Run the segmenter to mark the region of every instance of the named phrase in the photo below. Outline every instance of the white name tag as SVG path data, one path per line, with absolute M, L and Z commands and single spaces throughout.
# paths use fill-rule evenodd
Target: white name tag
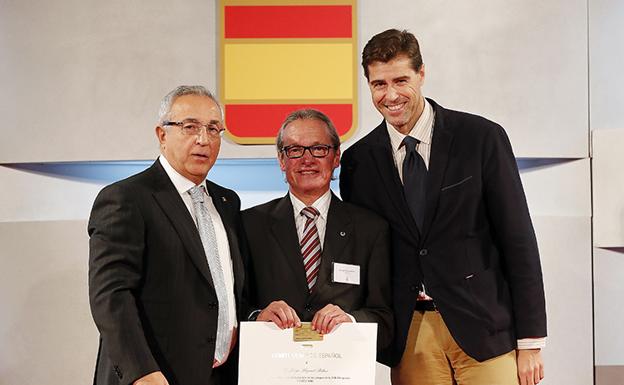
M 334 262 L 333 265 L 333 282 L 360 285 L 360 266 L 358 265 L 346 264 Z

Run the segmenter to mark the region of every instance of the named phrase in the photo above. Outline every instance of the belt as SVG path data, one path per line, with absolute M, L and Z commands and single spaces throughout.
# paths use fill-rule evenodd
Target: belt
M 415 311 L 437 311 L 437 307 L 434 302 L 433 300 L 419 300 L 421 301 L 416 301 L 414 308 Z

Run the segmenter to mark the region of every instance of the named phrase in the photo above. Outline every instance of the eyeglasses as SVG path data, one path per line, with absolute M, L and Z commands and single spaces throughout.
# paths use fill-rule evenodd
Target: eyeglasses
M 318 144 L 319 145 L 307 146 L 292 145 L 282 148 L 281 151 L 290 159 L 294 159 L 301 158 L 304 154 L 307 149 L 313 157 L 318 158 L 322 158 L 328 155 L 330 149 L 335 149 L 335 147 L 330 145 Z
M 192 135 L 200 135 L 202 128 L 206 128 L 206 133 L 211 137 L 219 137 L 225 129 L 219 121 L 211 121 L 207 124 L 203 124 L 195 119 L 185 119 L 185 120 L 176 122 L 174 121 L 166 121 L 161 124 L 164 126 L 180 126 L 183 134 L 191 136 Z

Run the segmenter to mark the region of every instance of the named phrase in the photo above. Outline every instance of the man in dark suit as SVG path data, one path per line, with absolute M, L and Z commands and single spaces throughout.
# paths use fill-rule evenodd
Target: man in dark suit
M 289 192 L 286 196 L 244 211 L 242 215 L 249 248 L 250 258 L 247 272 L 250 302 L 256 309 L 251 318 L 260 321 L 272 321 L 282 328 L 297 326 L 302 321 L 311 321 L 313 329 L 323 333 L 330 333 L 336 325 L 345 322 L 375 322 L 378 326 L 378 346 L 387 346 L 391 340 L 393 322 L 390 304 L 389 230 L 386 222 L 372 212 L 343 202 L 331 193 L 329 186 L 334 169 L 340 164 L 340 141 L 333 124 L 327 116 L 317 110 L 298 110 L 289 115 L 280 128 L 277 139 L 278 159 L 289 186 Z
M 218 155 L 223 128 L 221 109 L 213 96 L 202 86 L 181 86 L 169 93 L 162 101 L 159 115 L 160 121 L 155 130 L 160 144 L 161 156 L 145 171 L 104 188 L 95 200 L 88 226 L 90 238 L 89 291 L 92 314 L 100 333 L 100 344 L 94 381 L 96 385 L 129 384 L 213 385 L 236 384 L 235 355 L 230 354 L 236 340 L 237 312 L 242 293 L 244 269 L 238 240 L 242 230 L 239 213 L 240 203 L 237 193 L 205 180 Z
M 395 341 L 384 355 L 385 362 L 392 367 L 392 384 L 442 385 L 447 384 L 535 384 L 543 378 L 543 366 L 540 351 L 546 335 L 545 304 L 541 269 L 536 241 L 512 148 L 502 127 L 479 116 L 446 109 L 420 94 L 425 72 L 417 40 L 410 32 L 391 29 L 374 36 L 364 48 L 362 63 L 374 104 L 384 118 L 381 124 L 344 153 L 340 178 L 342 199 L 373 210 L 387 219 L 391 227 L 393 262 L 393 301 L 396 323 Z

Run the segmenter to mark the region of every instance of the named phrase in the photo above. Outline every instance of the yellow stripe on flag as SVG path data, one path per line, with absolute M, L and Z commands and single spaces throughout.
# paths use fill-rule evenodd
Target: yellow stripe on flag
M 225 99 L 230 100 L 259 100 L 268 101 L 272 100 L 299 99 L 325 100 L 330 99 L 353 99 L 353 46 L 349 44 L 228 44 L 224 45 L 224 67 Z

